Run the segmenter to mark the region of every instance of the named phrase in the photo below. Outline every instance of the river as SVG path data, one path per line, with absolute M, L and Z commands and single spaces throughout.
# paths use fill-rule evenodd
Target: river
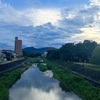
M 9 100 L 82 100 L 79 97 L 72 92 L 67 92 L 67 93 L 62 90 L 59 85 L 59 81 L 52 77 L 53 75 L 52 71 L 47 71 L 44 73 L 41 72 L 38 68 L 39 67 L 33 66 L 31 67 L 21 75 L 21 78 L 13 85 L 9 91 Z

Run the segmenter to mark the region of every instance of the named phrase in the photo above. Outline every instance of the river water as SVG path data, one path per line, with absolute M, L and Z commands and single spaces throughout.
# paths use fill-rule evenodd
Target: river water
M 47 71 L 44 73 L 41 72 L 38 68 L 39 67 L 33 66 L 31 67 L 26 71 L 22 74 L 21 78 L 13 85 L 9 91 L 9 100 L 82 100 L 79 97 L 72 92 L 73 93 L 69 92 L 67 93 L 62 90 L 59 85 L 59 81 L 55 79 L 51 76 L 53 76 L 53 73 L 51 71 Z

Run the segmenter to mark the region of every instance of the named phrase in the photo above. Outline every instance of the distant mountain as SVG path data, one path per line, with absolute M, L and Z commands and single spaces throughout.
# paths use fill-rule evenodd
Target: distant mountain
M 29 54 L 33 54 L 40 53 L 41 54 L 49 50 L 52 50 L 56 48 L 51 47 L 39 48 L 38 49 L 33 47 L 27 47 L 23 49 L 23 52 L 25 52 Z

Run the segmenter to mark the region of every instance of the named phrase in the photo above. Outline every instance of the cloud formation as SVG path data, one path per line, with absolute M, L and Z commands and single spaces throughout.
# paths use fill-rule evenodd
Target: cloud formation
M 70 41 L 73 40 L 77 42 L 79 41 L 83 41 L 84 39 L 88 39 L 93 40 L 99 43 L 100 43 L 100 37 L 99 39 L 100 35 L 100 28 L 99 30 L 100 24 L 100 0 L 90 0 L 90 4 L 85 6 L 85 9 L 84 10 L 80 10 L 78 15 L 79 15 L 80 18 L 82 18 L 81 21 L 84 22 L 84 27 L 82 27 L 79 29 L 83 32 L 80 34 L 74 34 L 70 39 Z
M 19 25 L 26 26 L 32 25 L 33 26 L 42 25 L 47 23 L 50 22 L 53 24 L 55 24 L 58 22 L 56 21 L 61 19 L 60 14 L 60 10 L 56 9 L 48 9 L 50 8 L 46 9 L 40 9 L 28 8 L 23 10 L 19 10 L 15 9 L 11 6 L 5 3 L 2 3 L 0 0 L 0 21 L 8 22 Z
M 13 45 L 14 39 L 14 37 L 17 36 L 21 39 L 23 40 L 23 45 L 24 47 L 28 46 L 41 47 L 53 46 L 54 47 L 59 47 L 63 44 L 69 42 L 77 42 L 82 41 L 85 39 L 96 40 L 94 41 L 100 42 L 98 36 L 99 38 L 100 32 L 100 28 L 99 30 L 100 24 L 100 0 L 89 0 L 90 3 L 86 5 L 84 5 L 84 7 L 80 9 L 79 8 L 75 9 L 65 8 L 61 9 L 56 8 L 40 9 L 29 8 L 21 10 L 15 9 L 10 5 L 0 2 L 0 36 L 1 34 L 0 41 L 1 48 L 2 48 L 6 47 L 13 48 L 14 44 Z M 3 43 L 3 47 L 2 45 Z

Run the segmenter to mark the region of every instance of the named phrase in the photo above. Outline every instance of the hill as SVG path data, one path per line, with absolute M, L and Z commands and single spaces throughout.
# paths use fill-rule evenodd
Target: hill
M 56 49 L 52 47 L 39 48 L 29 47 L 27 47 L 23 49 L 23 52 L 29 54 L 29 55 L 32 54 L 42 54 L 47 51 L 50 50 Z

